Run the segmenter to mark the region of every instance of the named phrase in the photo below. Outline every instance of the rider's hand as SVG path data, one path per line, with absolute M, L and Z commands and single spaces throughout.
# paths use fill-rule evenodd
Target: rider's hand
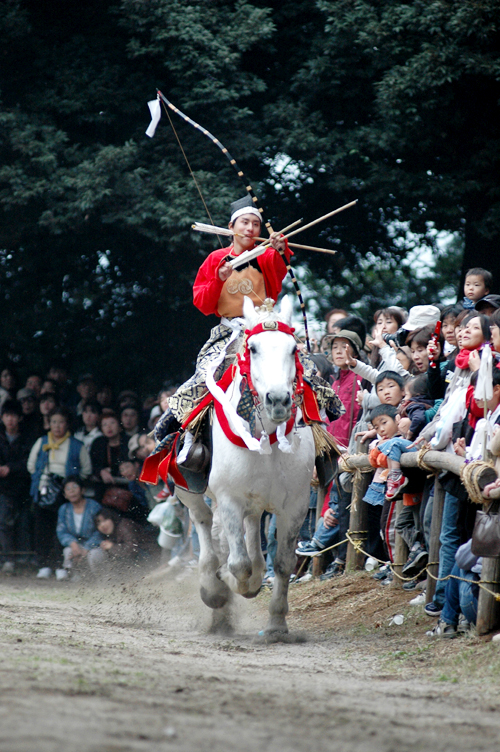
M 286 245 L 282 235 L 274 231 L 270 236 L 270 241 L 272 246 L 275 250 L 282 251 L 285 249 Z
M 219 267 L 218 272 L 219 279 L 222 281 L 226 281 L 231 275 L 233 271 L 233 270 L 229 263 L 227 262 L 225 263 Z

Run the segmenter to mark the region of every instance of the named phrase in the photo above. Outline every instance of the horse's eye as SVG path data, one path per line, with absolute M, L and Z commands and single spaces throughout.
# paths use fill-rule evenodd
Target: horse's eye
M 295 354 L 297 351 L 297 345 L 295 344 L 292 349 L 292 355 L 296 355 Z
M 253 345 L 249 345 L 249 350 L 251 354 L 255 354 L 256 353 L 256 349 L 255 345 L 251 344 Z

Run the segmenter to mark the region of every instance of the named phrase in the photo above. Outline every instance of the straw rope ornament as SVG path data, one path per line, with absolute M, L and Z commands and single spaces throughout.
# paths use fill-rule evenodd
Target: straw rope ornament
M 189 117 L 167 99 L 160 90 L 157 90 L 157 97 L 162 103 L 173 129 L 175 134 L 175 129 L 169 117 L 167 107 L 175 113 L 191 126 L 198 130 L 215 144 L 229 161 L 235 171 L 240 179 L 244 184 L 247 192 L 250 196 L 253 203 L 259 212 L 270 236 L 274 232 L 270 223 L 264 220 L 263 213 L 263 209 L 258 205 L 259 201 L 254 192 L 252 187 L 239 166 L 226 147 L 211 133 L 205 128 Z M 302 315 L 308 352 L 311 352 L 309 337 L 307 318 L 304 301 L 294 272 L 283 251 L 278 250 L 285 264 L 299 301 Z M 181 147 L 189 168 L 192 177 L 194 177 L 188 161 L 183 149 Z M 210 219 L 212 221 L 204 200 L 202 199 Z M 177 140 L 180 142 L 176 134 Z
M 489 468 L 494 471 L 494 465 L 493 461 L 475 460 L 463 465 L 460 472 L 460 478 L 464 485 L 471 502 L 478 504 L 483 504 L 487 501 L 482 494 L 482 489 L 479 484 L 479 480 L 480 474 L 476 471 Z

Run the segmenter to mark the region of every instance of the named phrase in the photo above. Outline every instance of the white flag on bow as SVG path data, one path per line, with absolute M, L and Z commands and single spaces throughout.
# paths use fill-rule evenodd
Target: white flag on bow
M 158 123 L 161 117 L 161 107 L 159 99 L 148 101 L 148 106 L 150 110 L 151 116 L 151 122 L 146 131 L 146 135 L 151 138 L 154 136 Z

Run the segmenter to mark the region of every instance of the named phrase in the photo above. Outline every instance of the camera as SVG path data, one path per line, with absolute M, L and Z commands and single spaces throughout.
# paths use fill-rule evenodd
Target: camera
M 383 338 L 386 343 L 390 345 L 394 341 L 396 345 L 400 347 L 404 345 L 406 341 L 406 338 L 409 332 L 402 327 L 395 333 L 387 333 L 383 335 Z

